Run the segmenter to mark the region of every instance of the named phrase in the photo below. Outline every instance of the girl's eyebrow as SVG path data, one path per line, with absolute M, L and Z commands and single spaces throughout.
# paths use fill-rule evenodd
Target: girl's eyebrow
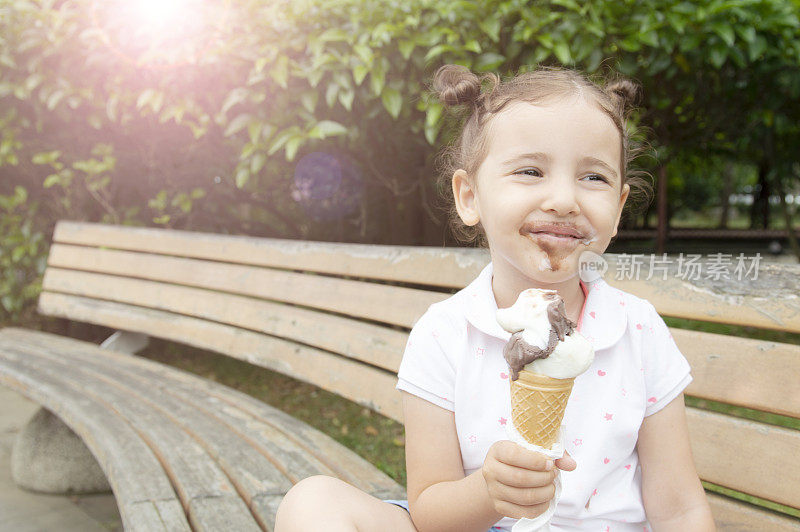
M 607 170 L 616 180 L 617 176 L 617 172 L 609 165 L 605 162 L 595 157 L 587 156 L 582 159 L 580 163 L 587 163 L 600 166 Z
M 552 159 L 549 155 L 543 152 L 536 152 L 532 153 L 524 153 L 507 160 L 502 164 L 505 166 L 509 166 L 533 159 L 537 160 L 541 160 L 547 163 L 551 163 Z M 612 175 L 615 180 L 618 176 L 616 171 L 608 164 L 602 160 L 591 156 L 587 156 L 580 160 L 580 164 L 587 164 L 600 166 Z
M 548 154 L 541 152 L 537 152 L 533 153 L 527 153 L 521 154 L 510 159 L 502 163 L 504 165 L 511 165 L 516 164 L 522 162 L 526 160 L 534 159 L 538 159 L 542 160 L 547 163 L 551 162 L 551 158 Z

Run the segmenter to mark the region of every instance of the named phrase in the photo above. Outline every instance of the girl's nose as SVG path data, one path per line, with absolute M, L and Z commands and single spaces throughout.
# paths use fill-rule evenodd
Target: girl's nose
M 550 211 L 560 216 L 575 215 L 580 214 L 580 207 L 578 203 L 577 196 L 574 183 L 570 180 L 552 179 L 549 183 L 548 189 L 541 191 L 545 194 L 541 204 L 541 209 L 545 211 Z

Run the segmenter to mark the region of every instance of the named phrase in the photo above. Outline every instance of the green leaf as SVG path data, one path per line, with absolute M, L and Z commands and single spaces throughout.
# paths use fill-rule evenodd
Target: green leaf
M 474 39 L 473 39 L 464 44 L 464 49 L 470 51 L 471 51 L 475 53 L 481 53 L 482 49 L 478 41 Z
M 597 71 L 603 58 L 603 53 L 601 47 L 595 47 L 590 54 L 586 62 L 586 67 L 587 71 L 591 73 Z
M 398 90 L 391 88 L 386 88 L 381 95 L 384 108 L 386 109 L 393 118 L 397 119 L 401 110 L 403 98 Z
M 347 111 L 352 111 L 352 105 L 355 95 L 353 89 L 349 89 L 345 91 L 340 91 L 338 97 L 339 101 Z
M 424 62 L 427 63 L 447 52 L 456 50 L 452 45 L 444 44 L 438 44 L 429 49 L 424 58 Z
M 559 61 L 563 64 L 570 64 L 573 62 L 569 47 L 566 42 L 561 41 L 555 44 L 553 51 Z
M 26 251 L 25 247 L 21 246 L 16 246 L 12 252 L 12 262 L 17 263 L 15 262 L 19 262 L 21 258 L 25 255 Z
M 718 22 L 713 25 L 714 32 L 729 46 L 733 46 L 735 41 L 735 33 L 733 28 L 728 24 L 722 22 Z
M 748 52 L 749 58 L 751 62 L 756 60 L 766 51 L 768 47 L 768 43 L 765 37 L 761 35 L 757 35 L 756 39 L 749 45 Z
M 254 175 L 259 173 L 264 166 L 266 162 L 266 155 L 260 152 L 255 154 L 251 160 L 251 164 L 250 171 Z
M 402 56 L 407 61 L 410 57 L 416 44 L 414 41 L 401 41 L 398 45 L 399 50 Z
M 506 60 L 505 56 L 492 52 L 479 55 L 475 62 L 473 68 L 478 71 L 493 71 L 498 69 Z
M 237 87 L 229 92 L 224 101 L 220 110 L 223 115 L 227 113 L 228 110 L 234 106 L 243 102 L 246 100 L 249 94 L 249 89 L 241 87 Z
M 52 111 L 58 104 L 65 95 L 64 91 L 60 90 L 55 90 L 47 99 L 46 105 L 47 109 Z
M 318 93 L 315 91 L 305 91 L 301 96 L 301 102 L 303 106 L 308 112 L 313 114 L 316 108 L 317 103 L 318 99 Z
M 749 44 L 751 44 L 755 41 L 756 37 L 756 29 L 751 26 L 742 27 L 738 25 L 736 29 L 742 39 Z
M 370 77 L 370 87 L 372 92 L 375 96 L 379 96 L 382 92 L 385 84 L 386 78 L 387 65 L 385 63 L 385 58 L 381 58 L 382 60 L 375 63 L 372 69 Z
M 284 146 L 291 137 L 296 134 L 295 128 L 291 128 L 281 132 L 272 142 L 269 149 L 267 153 L 268 155 L 272 155 Z
M 43 184 L 43 188 L 47 189 L 52 187 L 60 182 L 60 176 L 57 174 L 51 174 L 49 175 L 48 175 Z
M 259 122 L 255 121 L 251 121 L 247 126 L 250 143 L 254 145 L 258 144 L 260 138 L 263 130 L 263 124 Z
M 369 69 L 364 65 L 358 64 L 353 69 L 353 77 L 356 85 L 360 85 L 363 81 L 366 76 L 369 72 Z
M 236 171 L 235 178 L 235 184 L 238 189 L 243 189 L 249 180 L 250 174 L 246 167 L 241 167 Z
M 288 57 L 284 55 L 281 55 L 270 70 L 270 75 L 275 82 L 281 87 L 285 89 L 288 88 Z
M 286 160 L 291 162 L 293 161 L 299 148 L 304 140 L 302 137 L 297 136 L 290 139 L 286 144 L 285 150 Z
M 499 34 L 501 27 L 501 21 L 499 17 L 479 21 L 479 26 L 490 38 L 494 42 L 499 42 Z
M 436 101 L 432 101 L 428 106 L 426 110 L 426 115 L 425 126 L 433 126 L 439 123 L 440 118 L 443 111 L 444 107 L 441 103 Z
M 727 58 L 727 47 L 721 44 L 714 44 L 708 52 L 709 56 L 709 59 L 713 66 L 719 69 L 725 62 Z
M 309 138 L 322 139 L 333 136 L 343 135 L 347 133 L 347 128 L 340 123 L 328 120 L 323 120 L 315 125 L 308 133 Z
M 330 28 L 325 31 L 317 37 L 317 40 L 325 42 L 334 41 L 348 41 L 350 38 L 350 34 L 344 30 L 340 28 Z
M 436 124 L 430 125 L 426 124 L 424 130 L 425 137 L 429 144 L 433 146 L 434 145 L 439 132 L 441 128 L 441 122 Z
M 226 138 L 234 135 L 246 127 L 250 123 L 252 119 L 251 115 L 247 113 L 243 113 L 234 118 L 228 125 L 225 130 L 223 134 Z
M 137 110 L 141 110 L 144 106 L 149 104 L 152 99 L 154 98 L 155 92 L 153 89 L 145 89 L 139 96 L 137 99 L 136 106 Z
M 325 99 L 327 104 L 329 108 L 332 108 L 336 101 L 337 96 L 339 91 L 339 86 L 335 83 L 331 82 L 326 89 Z
M 50 165 L 56 162 L 60 157 L 62 153 L 59 149 L 46 152 L 40 152 L 33 155 L 32 160 L 33 164 L 42 165 L 46 164 Z
M 365 45 L 356 45 L 352 48 L 358 58 L 362 61 L 362 63 L 368 67 L 371 67 L 374 59 L 374 54 L 371 48 Z

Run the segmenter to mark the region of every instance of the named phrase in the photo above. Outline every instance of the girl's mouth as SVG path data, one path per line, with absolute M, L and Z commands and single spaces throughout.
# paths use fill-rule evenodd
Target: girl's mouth
M 549 233 L 550 232 L 536 232 L 527 234 L 535 240 L 540 242 L 561 245 L 576 245 L 582 240 L 578 237 L 569 235 Z

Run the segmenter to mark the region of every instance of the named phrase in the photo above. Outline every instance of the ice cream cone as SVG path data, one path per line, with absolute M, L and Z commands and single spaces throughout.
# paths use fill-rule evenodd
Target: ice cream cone
M 558 379 L 522 370 L 518 379 L 510 382 L 511 390 L 512 422 L 519 433 L 528 442 L 546 449 L 550 449 L 557 439 L 559 430 L 575 378 Z

